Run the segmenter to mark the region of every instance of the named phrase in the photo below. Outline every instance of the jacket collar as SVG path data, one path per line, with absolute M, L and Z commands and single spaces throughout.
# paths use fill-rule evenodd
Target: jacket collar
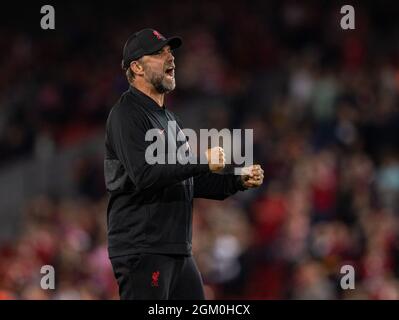
M 142 100 L 146 107 L 148 107 L 153 110 L 156 111 L 165 111 L 166 107 L 165 104 L 161 107 L 150 97 L 138 89 L 133 86 L 130 85 L 129 88 L 129 92 L 134 95 L 138 97 L 141 101 Z

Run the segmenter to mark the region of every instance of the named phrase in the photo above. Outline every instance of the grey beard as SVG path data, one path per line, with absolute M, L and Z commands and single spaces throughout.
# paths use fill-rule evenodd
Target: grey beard
M 156 78 L 158 79 L 154 79 L 154 81 L 152 83 L 155 89 L 160 93 L 167 93 L 173 89 L 171 89 L 167 88 L 163 83 L 163 79 L 161 78 L 162 79 Z
M 150 82 L 159 93 L 167 93 L 173 90 L 174 88 L 174 86 L 172 84 L 168 85 L 165 80 L 165 76 L 163 75 L 159 75 L 159 76 L 152 74 L 150 78 Z

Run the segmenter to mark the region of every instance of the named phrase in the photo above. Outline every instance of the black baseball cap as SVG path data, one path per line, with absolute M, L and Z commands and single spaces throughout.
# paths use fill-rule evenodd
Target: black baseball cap
M 166 45 L 170 45 L 171 49 L 176 49 L 182 45 L 182 40 L 180 37 L 176 37 L 166 38 L 161 34 L 157 31 L 153 29 L 148 28 L 139 31 L 130 36 L 126 42 L 123 49 L 123 53 L 122 68 L 125 70 L 129 68 L 131 62 L 138 59 L 142 56 L 152 54 L 158 51 Z

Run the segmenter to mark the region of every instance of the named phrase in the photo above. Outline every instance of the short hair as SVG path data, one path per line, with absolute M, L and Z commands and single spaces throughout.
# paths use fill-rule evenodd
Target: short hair
M 130 67 L 130 65 L 126 70 L 126 76 L 127 80 L 129 83 L 130 84 L 134 81 L 135 77 L 134 73 L 133 72 Z

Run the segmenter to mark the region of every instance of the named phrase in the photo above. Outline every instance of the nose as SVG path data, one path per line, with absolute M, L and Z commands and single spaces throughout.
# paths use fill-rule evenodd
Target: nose
M 167 58 L 169 62 L 174 62 L 175 57 L 174 56 L 172 52 L 170 51 L 169 50 Z

